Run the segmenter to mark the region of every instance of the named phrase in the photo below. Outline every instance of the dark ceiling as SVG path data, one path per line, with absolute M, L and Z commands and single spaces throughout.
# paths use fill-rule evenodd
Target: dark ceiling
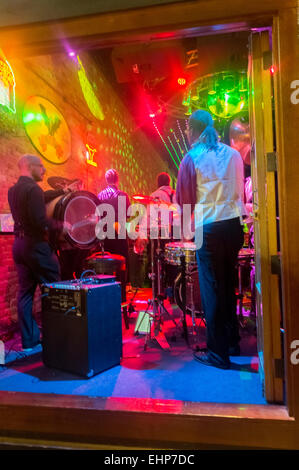
M 169 40 L 157 41 L 118 46 L 114 48 L 100 49 L 91 51 L 94 58 L 105 72 L 110 81 L 134 118 L 137 128 L 142 129 L 161 155 L 165 159 L 176 174 L 179 161 L 187 150 L 188 146 L 185 136 L 184 131 L 188 117 L 186 107 L 181 104 L 187 87 L 201 77 L 226 71 L 247 71 L 248 53 L 248 32 L 240 32 Z M 224 139 L 230 120 L 226 119 L 216 119 L 215 124 Z M 176 83 L 179 77 L 186 78 L 187 82 L 185 87 Z M 173 155 L 176 165 L 171 157 L 170 152 Z
M 125 2 L 122 0 L 62 0 L 52 0 L 49 2 L 38 0 L 1 0 L 0 5 L 0 27 L 12 26 L 45 21 L 57 20 L 65 18 L 71 18 L 100 13 L 110 12 L 120 10 L 127 10 L 162 4 L 183 2 L 187 0 L 126 0 Z

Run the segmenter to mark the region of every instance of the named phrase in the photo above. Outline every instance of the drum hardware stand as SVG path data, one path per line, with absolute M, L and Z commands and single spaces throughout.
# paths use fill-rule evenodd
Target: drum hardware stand
M 152 282 L 152 299 L 149 299 L 147 308 L 143 315 L 149 315 L 150 319 L 149 325 L 150 327 L 147 333 L 144 349 L 146 349 L 148 343 L 151 339 L 155 339 L 164 350 L 169 350 L 170 346 L 162 330 L 163 319 L 162 314 L 166 314 L 168 318 L 172 321 L 177 329 L 178 326 L 173 317 L 164 306 L 164 300 L 165 298 L 162 292 L 161 279 L 161 261 L 162 251 L 160 247 L 160 239 L 158 236 L 158 245 L 156 251 L 154 248 L 154 239 L 151 240 L 151 273 L 148 275 Z M 155 272 L 155 262 L 156 260 L 157 274 Z M 152 307 L 152 313 L 149 312 L 150 307 Z M 157 280 L 157 287 L 156 284 L 156 278 Z
M 196 321 L 195 308 L 193 292 L 193 283 L 191 275 L 191 271 L 187 270 L 187 284 L 189 284 L 191 292 L 190 291 L 190 296 L 192 300 L 191 307 L 187 309 L 191 311 L 192 325 L 192 336 L 194 340 L 197 334 L 196 330 L 196 326 L 197 328 Z M 206 324 L 202 309 L 201 310 L 201 316 L 199 317 L 198 334 L 199 336 L 199 330 L 201 322 L 206 326 Z M 206 348 L 201 348 L 197 345 L 196 344 L 194 349 L 195 351 L 204 350 L 206 351 Z
M 250 266 L 252 270 L 253 265 L 250 259 L 238 259 L 237 265 L 238 275 L 238 295 L 236 296 L 238 304 L 238 309 L 237 307 L 238 314 L 238 318 L 240 327 L 244 329 L 245 328 L 247 323 L 245 318 L 243 314 L 243 301 L 244 295 L 243 291 L 242 272 L 242 267 L 246 266 Z M 254 295 L 252 291 L 251 294 L 251 312 L 250 316 L 252 319 L 255 318 L 255 311 L 253 311 L 253 303 L 254 301 L 252 297 L 254 297 Z
M 134 292 L 132 297 L 130 299 L 128 303 L 128 314 L 136 312 L 136 310 L 134 306 L 134 301 L 137 294 L 139 290 L 138 286 L 136 289 L 135 287 L 135 292 Z M 133 289 L 131 289 L 126 292 L 133 292 Z
M 243 297 L 244 297 L 243 293 L 242 276 L 242 271 L 241 264 L 242 263 L 238 262 L 238 291 L 237 300 L 239 300 L 238 305 L 238 315 L 240 324 L 243 328 L 244 317 L 243 316 Z
M 132 298 L 130 300 L 125 302 L 121 304 L 121 307 L 123 315 L 126 328 L 127 329 L 129 329 L 129 322 L 130 314 L 136 312 L 133 302 L 138 291 L 138 289 L 136 289 L 134 294 Z
M 187 270 L 187 283 L 190 287 L 190 291 L 191 303 L 190 311 L 191 309 L 192 328 L 192 334 L 194 338 L 196 336 L 196 332 L 195 327 L 196 329 L 195 313 L 195 309 L 193 293 L 193 282 L 189 272 L 189 270 Z
M 182 285 L 182 294 L 183 314 L 183 320 L 182 318 L 184 335 L 186 341 L 189 347 L 189 341 L 187 325 L 186 318 L 186 263 L 185 256 L 183 253 L 180 257 L 181 265 Z

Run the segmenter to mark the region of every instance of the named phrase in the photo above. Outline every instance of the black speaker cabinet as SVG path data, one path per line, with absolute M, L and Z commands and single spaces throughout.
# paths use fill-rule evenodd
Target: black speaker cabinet
M 88 378 L 119 364 L 122 354 L 121 298 L 121 287 L 119 282 L 99 283 L 88 283 L 67 281 L 50 284 L 45 284 L 42 288 L 42 299 L 43 361 L 46 366 L 74 373 Z

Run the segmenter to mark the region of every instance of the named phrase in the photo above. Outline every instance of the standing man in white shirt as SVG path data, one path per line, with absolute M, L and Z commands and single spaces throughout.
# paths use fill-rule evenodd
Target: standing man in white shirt
M 174 215 L 170 207 L 174 208 L 176 205 L 176 193 L 174 189 L 170 186 L 171 179 L 168 173 L 163 172 L 157 175 L 157 188 L 154 192 L 150 194 L 150 197 L 156 201 L 156 208 L 160 212 L 160 216 L 162 221 L 168 221 L 167 233 L 169 231 L 169 238 L 172 238 L 173 234 Z M 164 216 L 162 212 L 166 210 L 165 214 Z M 163 205 L 166 207 L 163 210 Z M 161 207 L 158 205 L 161 204 Z
M 195 231 L 202 231 L 202 244 L 196 251 L 201 296 L 206 322 L 207 352 L 194 352 L 194 358 L 203 364 L 224 369 L 229 369 L 230 365 L 229 355 L 236 355 L 240 353 L 238 324 L 236 312 L 235 279 L 235 268 L 239 251 L 243 244 L 244 239 L 242 218 L 246 213 L 244 202 L 244 181 L 243 162 L 239 153 L 235 150 L 219 141 L 217 133 L 214 127 L 212 116 L 204 110 L 197 110 L 190 116 L 187 131 L 191 148 L 182 161 L 180 167 L 176 190 L 177 200 L 182 209 L 184 204 L 191 204 L 192 212 L 199 204 L 201 217 L 195 219 Z
M 163 172 L 158 174 L 157 179 L 157 185 L 158 189 L 153 192 L 150 196 L 154 198 L 158 198 L 161 201 L 174 204 L 176 201 L 176 197 L 175 190 L 170 186 L 170 182 L 171 180 L 169 174 L 165 172 Z

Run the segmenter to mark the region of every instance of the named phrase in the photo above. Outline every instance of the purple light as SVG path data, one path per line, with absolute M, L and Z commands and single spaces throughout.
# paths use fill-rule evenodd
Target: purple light
M 75 56 L 75 52 L 71 51 L 71 53 L 70 51 L 68 55 L 71 57 L 74 57 Z

